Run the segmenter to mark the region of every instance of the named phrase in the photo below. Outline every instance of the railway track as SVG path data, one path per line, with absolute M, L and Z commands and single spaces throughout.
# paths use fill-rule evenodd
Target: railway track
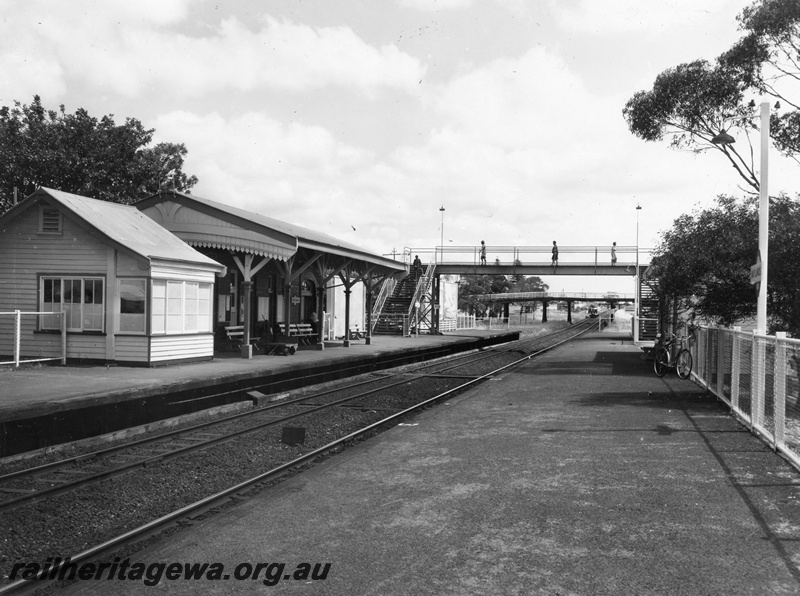
M 41 515 L 43 510 L 57 517 L 59 509 L 72 507 L 89 485 L 96 485 L 113 494 L 113 476 L 149 475 L 159 466 L 174 466 L 176 478 L 182 468 L 193 469 L 192 465 L 176 466 L 182 458 L 219 459 L 221 446 L 231 443 L 234 456 L 250 452 L 254 443 L 276 444 L 277 430 L 289 422 L 317 429 L 318 440 L 300 451 L 287 452 L 280 463 L 248 477 L 235 477 L 233 483 L 165 514 L 136 525 L 137 518 L 127 525 L 133 527 L 118 536 L 99 533 L 103 540 L 69 558 L 73 562 L 90 559 L 186 516 L 196 515 L 217 503 L 252 487 L 271 482 L 280 476 L 340 448 L 345 444 L 393 424 L 425 407 L 453 395 L 596 327 L 596 320 L 591 319 L 554 334 L 521 340 L 479 351 L 401 367 L 392 371 L 370 374 L 355 381 L 330 383 L 325 389 L 300 394 L 260 408 L 155 436 L 0 476 L 0 531 L 12 516 Z M 0 594 L 23 588 L 26 582 L 0 586 Z M 31 551 L 26 560 L 37 560 L 37 553 Z M 337 427 L 338 416 L 348 423 Z M 328 433 L 326 421 L 336 429 Z M 228 464 L 222 463 L 217 468 L 225 469 Z

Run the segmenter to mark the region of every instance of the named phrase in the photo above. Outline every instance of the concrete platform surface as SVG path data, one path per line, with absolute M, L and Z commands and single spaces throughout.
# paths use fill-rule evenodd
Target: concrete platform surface
M 79 581 L 67 589 L 68 594 L 178 594 L 451 595 L 684 595 L 800 594 L 800 475 L 692 383 L 673 376 L 658 379 L 630 342 L 613 335 L 595 334 L 539 358 L 357 446 L 215 516 L 196 523 L 134 556 L 131 563 L 222 563 L 230 579 L 167 580 L 164 576 L 156 588 L 138 580 Z M 326 579 L 291 578 L 301 563 L 330 563 Z M 262 566 L 258 578 L 237 581 L 233 575 L 253 572 L 259 563 L 284 565 Z M 276 586 L 265 586 L 265 576 L 277 573 Z
M 88 365 L 51 366 L 29 365 L 16 369 L 6 366 L 0 368 L 0 422 L 43 415 L 54 411 L 70 409 L 187 389 L 288 371 L 299 371 L 316 365 L 376 358 L 390 353 L 419 349 L 439 345 L 474 341 L 479 338 L 494 337 L 507 334 L 506 330 L 465 330 L 441 335 L 407 336 L 374 336 L 368 346 L 364 340 L 353 340 L 348 348 L 340 347 L 333 341 L 325 350 L 301 349 L 291 356 L 272 356 L 258 355 L 248 360 L 233 354 L 221 354 L 212 361 L 177 364 L 148 368 L 123 366 Z

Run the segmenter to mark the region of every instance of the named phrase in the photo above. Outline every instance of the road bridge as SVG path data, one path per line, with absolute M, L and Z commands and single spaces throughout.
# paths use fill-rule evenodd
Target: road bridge
M 475 294 L 470 296 L 484 303 L 497 304 L 504 304 L 504 316 L 508 317 L 509 304 L 525 302 L 542 302 L 542 321 L 547 323 L 547 309 L 549 302 L 567 302 L 567 321 L 572 323 L 572 307 L 574 302 L 603 302 L 608 304 L 611 309 L 615 309 L 619 303 L 636 303 L 636 297 L 634 293 L 627 294 L 613 293 L 563 292 L 522 292 L 520 293 L 497 293 Z

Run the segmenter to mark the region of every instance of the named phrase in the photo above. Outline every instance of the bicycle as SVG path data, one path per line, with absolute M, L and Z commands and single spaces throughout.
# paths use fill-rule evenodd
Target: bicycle
M 654 370 L 657 376 L 662 377 L 666 374 L 669 369 L 675 369 L 680 379 L 687 379 L 690 375 L 692 370 L 693 360 L 691 353 L 688 348 L 683 345 L 691 339 L 689 337 L 679 338 L 674 333 L 669 333 L 670 337 L 660 346 L 656 349 L 654 361 Z M 672 355 L 676 342 L 679 347 L 676 357 L 673 359 Z M 657 337 L 661 338 L 660 332 Z

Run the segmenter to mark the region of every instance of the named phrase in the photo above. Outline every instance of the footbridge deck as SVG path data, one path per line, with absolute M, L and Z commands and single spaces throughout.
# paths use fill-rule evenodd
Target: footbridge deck
M 405 248 L 404 257 L 410 262 L 417 254 L 423 262 L 435 263 L 437 275 L 531 275 L 636 276 L 637 262 L 641 271 L 648 266 L 651 250 L 634 246 L 570 246 L 558 247 L 558 260 L 553 263 L 553 246 L 485 246 L 485 259 L 482 259 L 482 247 L 478 246 L 440 246 L 432 248 Z M 616 261 L 612 264 L 612 248 Z

